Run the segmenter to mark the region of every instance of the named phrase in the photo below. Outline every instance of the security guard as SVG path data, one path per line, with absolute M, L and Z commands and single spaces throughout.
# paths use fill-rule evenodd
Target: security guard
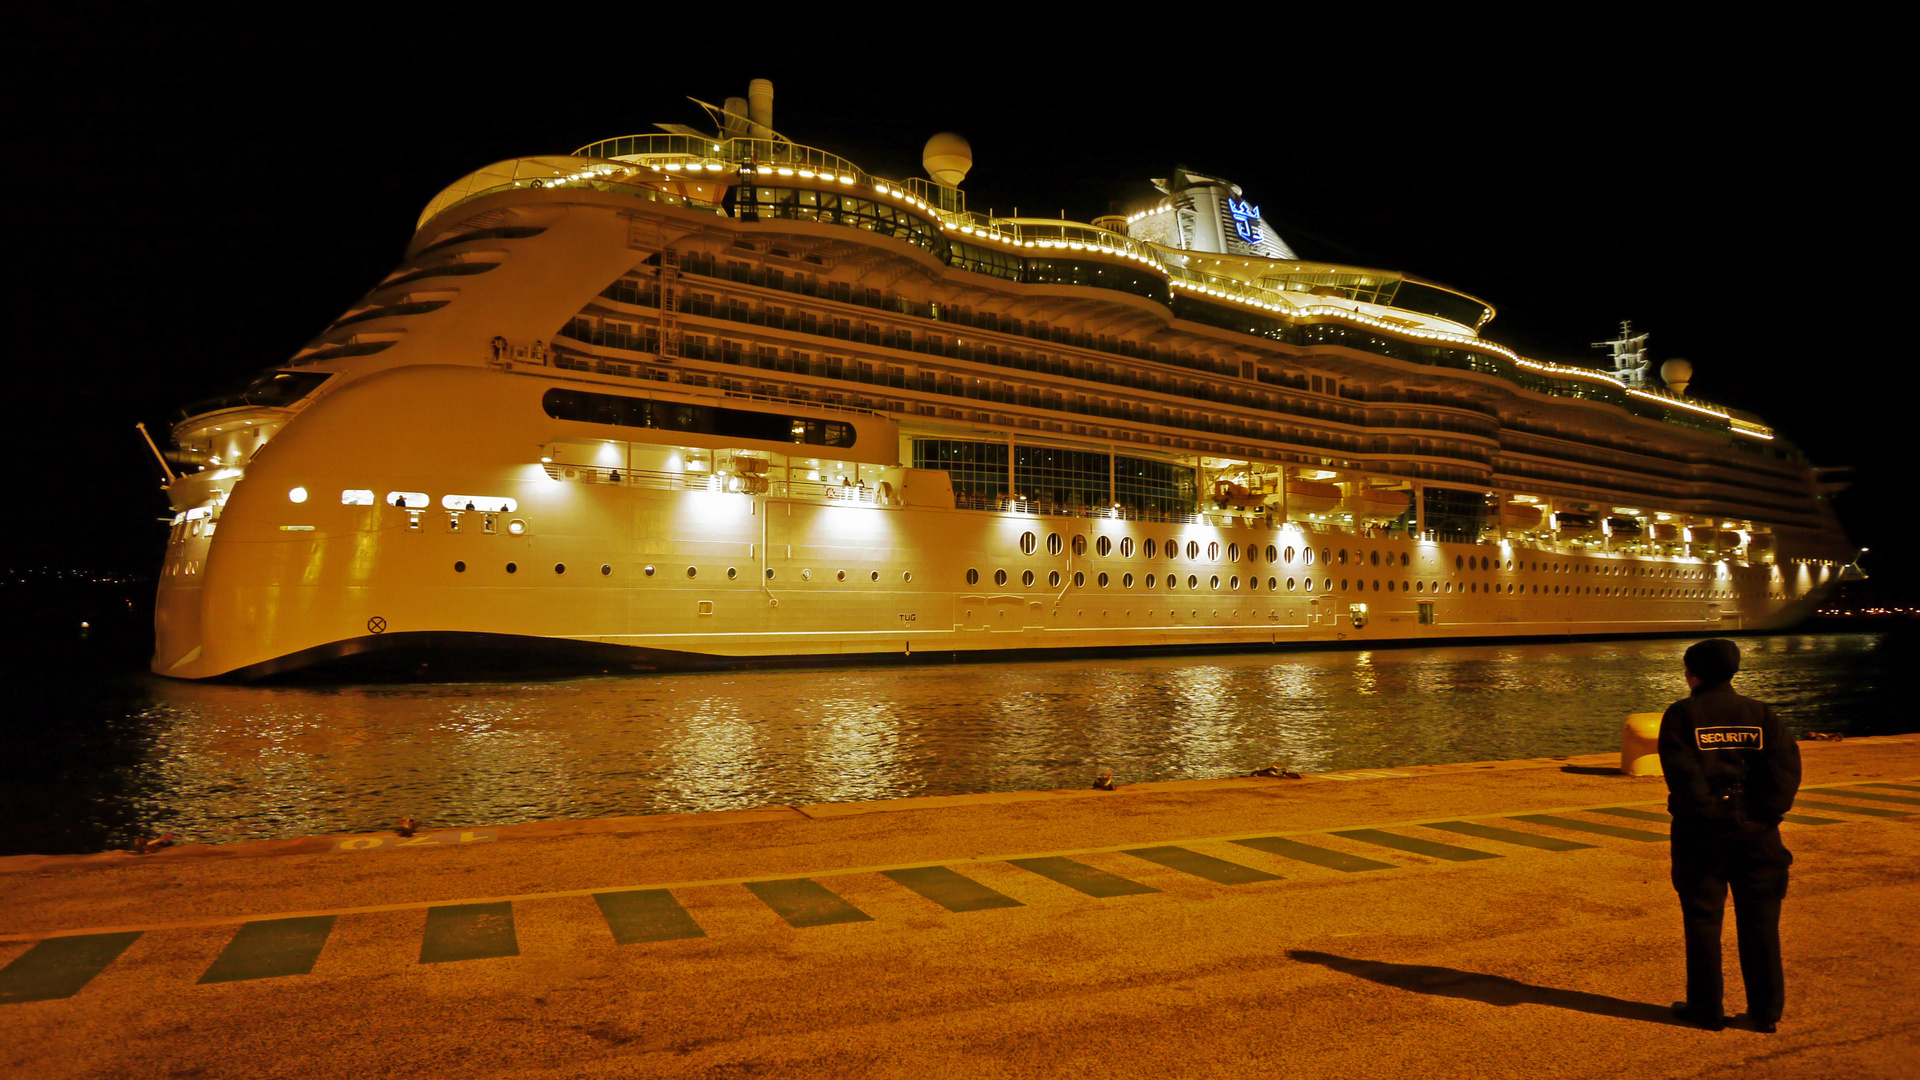
M 1712 1030 L 1723 1029 L 1721 931 L 1727 892 L 1731 887 L 1749 1022 L 1762 1031 L 1773 1032 L 1784 1007 L 1784 986 L 1778 927 L 1792 857 L 1782 844 L 1778 824 L 1792 804 L 1802 778 L 1798 745 L 1786 736 L 1772 707 L 1734 692 L 1729 681 L 1739 668 L 1740 649 L 1728 639 L 1711 639 L 1694 644 L 1684 652 L 1685 676 L 1692 693 L 1666 710 L 1659 730 L 1659 753 L 1670 794 L 1672 881 L 1683 911 L 1688 999 L 1673 1006 L 1676 1016 Z

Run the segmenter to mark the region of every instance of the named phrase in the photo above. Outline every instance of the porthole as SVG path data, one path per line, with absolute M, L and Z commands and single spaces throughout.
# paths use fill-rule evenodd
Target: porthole
M 610 576 L 612 571 L 610 564 L 603 564 L 600 571 L 603 576 Z
M 1418 593 L 1424 592 L 1424 582 L 1415 582 L 1415 591 Z
M 1216 542 L 1209 542 L 1206 549 L 1208 561 L 1216 563 L 1219 559 L 1220 545 Z
M 1178 577 L 1174 574 L 1167 574 L 1164 580 L 1164 586 L 1169 592 L 1178 589 Z
M 1025 532 L 1020 536 L 1019 546 L 1022 553 L 1032 555 L 1037 549 L 1037 538 L 1035 533 Z
M 870 581 L 874 582 L 878 582 L 880 578 L 880 573 L 877 569 L 873 571 L 870 571 Z
M 527 526 L 525 521 L 521 519 L 513 519 L 508 522 L 507 528 L 508 534 L 517 536 L 525 533 Z
M 966 583 L 971 586 L 979 583 L 979 573 L 977 569 L 969 568 L 966 572 L 965 577 Z
M 1230 578 L 1229 589 L 1236 591 L 1240 588 L 1240 578 L 1236 575 Z M 1216 576 L 1214 579 L 1217 588 L 1218 577 Z
M 1198 584 L 1198 580 L 1197 575 L 1189 575 L 1187 579 L 1187 587 L 1191 590 L 1197 590 Z M 1217 577 L 1216 580 L 1216 587 L 1217 589 Z
M 1463 569 L 1465 566 L 1465 560 L 1463 556 L 1456 556 L 1456 570 Z
M 1102 536 L 1096 539 L 1095 548 L 1098 555 L 1102 557 L 1107 557 L 1111 552 L 1113 545 L 1110 537 Z
M 767 580 L 773 580 L 775 577 L 775 570 L 770 567 L 764 570 L 764 578 Z
M 697 567 L 693 566 L 688 566 L 686 569 L 686 576 L 690 579 L 697 577 Z
M 843 570 L 836 571 L 836 580 L 842 582 L 846 581 L 847 573 Z
M 1349 579 L 1340 579 L 1340 591 L 1349 591 Z
M 1267 545 L 1265 549 L 1265 558 L 1268 563 L 1272 563 L 1277 561 L 1278 551 L 1274 545 Z
M 652 565 L 644 565 L 643 570 L 644 576 L 651 577 L 655 575 L 655 567 Z
M 1304 590 L 1307 592 L 1312 592 L 1314 588 L 1313 579 L 1309 578 L 1304 579 Z
M 1096 580 L 1099 587 L 1104 589 L 1108 587 L 1110 579 L 1107 573 L 1103 572 L 1098 575 Z
M 1200 548 L 1197 541 L 1188 541 L 1186 548 L 1186 557 L 1190 560 L 1198 561 Z M 1212 546 L 1217 548 L 1217 544 Z
M 456 561 L 454 564 L 454 569 L 456 573 L 464 573 L 466 569 L 466 565 L 464 561 Z
M 1148 538 L 1143 541 L 1142 552 L 1143 557 L 1147 559 L 1152 559 L 1156 557 L 1157 547 L 1156 541 L 1151 538 Z
M 1075 571 L 1073 577 L 1073 586 L 1076 588 L 1083 588 L 1085 584 L 1085 573 L 1080 571 Z
M 308 491 L 303 487 L 293 487 L 288 494 L 289 501 L 296 504 L 300 504 L 306 502 L 308 498 Z
M 913 579 L 913 575 L 911 571 L 904 571 L 902 577 L 903 582 L 907 583 L 911 583 Z
M 1059 571 L 1049 571 L 1048 584 L 1049 588 L 1058 588 L 1060 584 L 1060 575 Z
M 803 581 L 810 581 L 812 576 L 811 568 L 803 568 L 800 575 Z
M 727 567 L 726 575 L 729 580 L 737 580 L 738 572 L 737 567 Z
M 1228 551 L 1227 562 L 1235 562 L 1239 561 L 1239 545 L 1231 542 L 1228 546 Z M 1255 549 L 1250 544 L 1249 551 L 1250 556 L 1254 554 Z
M 1119 543 L 1119 550 L 1121 558 L 1131 558 L 1134 552 L 1134 541 L 1129 537 L 1123 537 Z
M 1127 589 L 1131 589 L 1134 584 L 1134 577 L 1131 573 L 1123 574 L 1121 581 L 1122 588 Z
M 1477 593 L 1477 582 L 1470 582 L 1468 587 L 1470 593 Z
M 1370 561 L 1371 565 L 1378 566 L 1380 562 L 1380 556 L 1377 550 L 1370 554 Z
M 506 566 L 506 572 L 509 574 L 517 573 L 517 564 L 513 562 L 509 562 Z
M 1319 554 L 1321 563 L 1324 565 L 1330 564 L 1332 559 L 1330 549 L 1322 547 Z M 1307 561 L 1310 563 L 1313 561 L 1310 555 Z
M 1035 578 L 1033 570 L 1025 570 L 1022 576 L 1022 583 L 1023 587 L 1031 587 L 1034 583 Z
M 1381 587 L 1381 583 L 1380 579 L 1373 579 L 1371 587 L 1373 591 L 1380 591 Z
M 1150 573 L 1145 576 L 1144 583 L 1144 587 L 1148 589 L 1153 589 L 1156 585 L 1157 578 L 1155 574 Z
M 1267 586 L 1270 592 L 1277 589 L 1277 579 L 1270 576 L 1267 580 Z
M 1391 593 L 1395 590 L 1395 583 L 1391 580 L 1386 581 L 1386 590 Z
M 1004 586 L 1007 581 L 1007 572 L 1003 569 L 997 569 L 994 575 L 994 581 L 997 586 Z
M 1087 550 L 1087 541 L 1084 535 L 1076 534 L 1073 538 L 1071 547 L 1073 554 L 1077 557 L 1084 557 Z
M 1063 549 L 1063 542 L 1061 536 L 1057 533 L 1050 533 L 1047 539 L 1047 547 L 1050 555 L 1059 555 Z
M 1248 585 L 1251 590 L 1256 591 L 1260 591 L 1261 583 L 1260 578 L 1256 575 L 1248 577 Z
M 1287 563 L 1291 563 L 1295 560 L 1296 550 L 1292 546 L 1288 546 L 1284 552 L 1284 558 Z
M 554 571 L 557 575 L 561 575 L 565 573 L 566 568 L 564 563 L 556 563 L 554 567 Z

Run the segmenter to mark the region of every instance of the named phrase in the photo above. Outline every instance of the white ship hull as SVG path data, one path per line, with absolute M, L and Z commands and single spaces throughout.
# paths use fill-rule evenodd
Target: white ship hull
M 400 665 L 602 669 L 1780 629 L 1808 615 L 1837 579 L 1847 551 L 1806 467 L 1751 455 L 1764 427 L 1642 393 L 1637 412 L 1545 381 L 1587 377 L 1564 366 L 1438 372 L 1420 355 L 1314 337 L 1292 345 L 1200 319 L 1217 290 L 1170 294 L 1156 258 L 1182 255 L 1073 226 L 1099 242 L 1078 271 L 1057 259 L 1031 284 L 950 267 L 930 253 L 959 219 L 851 173 L 826 174 L 817 185 L 867 193 L 866 220 L 768 220 L 778 207 L 727 215 L 674 202 L 691 188 L 602 182 L 617 163 L 540 159 L 557 180 L 494 183 L 502 166 L 435 200 L 402 267 L 290 364 L 282 399 L 255 395 L 201 408 L 174 428 L 179 454 L 202 466 L 168 487 L 176 515 L 159 586 L 155 671 L 178 678 L 257 677 L 386 657 Z M 1106 471 L 1083 506 L 1027 505 L 1010 464 L 1002 492 L 957 494 L 947 471 L 913 467 L 920 439 L 1084 451 Z M 1378 297 L 1336 309 L 1307 296 L 1287 325 L 1401 334 L 1422 348 L 1476 345 L 1475 326 L 1420 319 Z M 1115 463 L 1154 458 L 1193 477 L 1184 508 L 1122 509 Z M 1542 416 L 1647 447 L 1644 464 L 1593 475 L 1593 452 L 1542 438 Z M 1421 516 L 1435 486 L 1501 507 L 1473 535 L 1449 537 Z M 726 271 L 716 257 L 784 261 L 793 277 Z M 957 330 L 939 307 L 960 300 L 1002 313 Z M 896 311 L 848 303 L 846 288 L 885 283 Z M 1721 429 L 1663 423 L 1646 405 L 1721 420 Z M 1065 344 L 1031 344 L 1042 316 L 1072 327 Z M 1499 426 L 1516 411 L 1532 424 L 1509 446 Z M 992 364 L 1040 372 L 991 387 Z M 705 421 L 662 420 L 674 409 L 708 410 Z M 699 279 L 673 269 L 704 252 Z M 1028 226 L 995 222 L 995 243 Z

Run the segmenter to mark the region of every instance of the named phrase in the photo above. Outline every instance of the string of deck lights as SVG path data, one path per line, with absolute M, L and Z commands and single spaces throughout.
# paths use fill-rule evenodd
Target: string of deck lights
M 1129 260 L 1158 271 L 1172 287 L 1266 311 L 1284 314 L 1330 317 L 1398 336 L 1461 345 L 1558 378 L 1582 380 L 1616 389 L 1667 408 L 1680 409 L 1726 422 L 1732 433 L 1768 441 L 1775 439 L 1770 429 L 1715 408 L 1628 386 L 1611 373 L 1526 358 L 1503 346 L 1475 336 L 1399 325 L 1347 308 L 1323 304 L 1300 305 L 1289 300 L 1279 303 L 1240 291 L 1251 289 L 1283 300 L 1286 293 L 1239 281 L 1237 290 L 1180 279 L 1158 256 L 1129 249 L 1136 241 L 1089 224 L 1063 221 L 1062 226 L 1108 234 L 1129 244 L 1129 248 L 1067 239 L 1021 239 L 1018 222 L 990 217 L 986 225 L 960 221 L 908 193 L 900 184 L 860 175 L 784 165 L 738 164 L 721 160 L 650 162 L 646 167 L 654 172 L 725 172 L 731 165 L 741 176 L 760 175 L 820 180 L 850 186 L 870 186 L 874 193 L 928 214 L 939 229 L 1020 249 L 1086 251 Z M 633 167 L 599 164 L 572 173 L 528 181 L 514 180 L 514 186 L 530 183 L 542 186 L 573 183 L 633 173 Z M 1171 208 L 1161 206 L 1126 217 L 1129 224 Z

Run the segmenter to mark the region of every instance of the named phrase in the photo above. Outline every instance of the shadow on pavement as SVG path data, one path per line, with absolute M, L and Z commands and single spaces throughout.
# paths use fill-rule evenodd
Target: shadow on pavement
M 1566 765 L 1561 767 L 1560 772 L 1579 775 L 1606 776 L 1621 776 L 1620 769 L 1616 766 L 1588 766 Z
M 1674 1017 L 1667 1006 L 1621 999 L 1597 994 L 1537 986 L 1507 978 L 1435 966 L 1410 965 L 1350 958 L 1315 951 L 1289 950 L 1289 957 L 1402 990 L 1478 1001 L 1503 1007 L 1525 1004 L 1539 1004 L 1606 1016 L 1673 1026 L 1692 1026 Z

